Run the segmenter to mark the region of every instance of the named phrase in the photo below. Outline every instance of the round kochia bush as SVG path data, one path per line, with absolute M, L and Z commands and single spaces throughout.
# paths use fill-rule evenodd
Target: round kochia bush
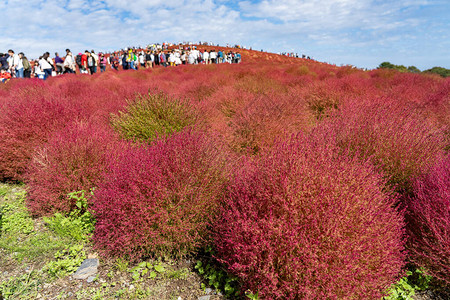
M 281 144 L 255 162 L 248 160 L 236 173 L 230 185 L 221 210 L 221 214 L 214 226 L 215 230 L 214 238 L 217 259 L 226 265 L 229 271 L 241 279 L 245 288 L 258 293 L 262 299 L 377 299 L 398 278 L 404 265 L 403 216 L 393 208 L 394 200 L 382 192 L 383 183 L 381 177 L 369 166 L 360 164 L 355 160 L 333 154 L 338 152 L 332 146 L 313 142 L 301 136 L 286 143 Z
M 203 245 L 208 229 L 217 209 L 217 200 L 223 192 L 225 181 L 229 176 L 227 172 L 227 159 L 224 152 L 215 140 L 200 133 L 188 129 L 170 137 L 154 141 L 150 146 L 132 144 L 120 154 L 116 161 L 112 163 L 104 181 L 95 192 L 93 207 L 97 221 L 94 236 L 94 241 L 97 247 L 110 255 L 134 258 L 147 255 L 152 256 L 166 255 L 183 256 Z
M 53 132 L 65 127 L 69 123 L 79 118 L 84 114 L 80 105 L 76 105 L 65 99 L 59 99 L 49 96 L 45 98 L 41 96 L 22 94 L 14 98 L 10 97 L 1 101 L 0 106 L 0 181 L 17 181 L 22 182 L 27 168 L 34 150 L 38 147 L 46 143 L 49 137 Z
M 412 261 L 422 267 L 433 276 L 450 284 L 450 175 L 450 155 L 447 155 L 445 159 L 436 164 L 429 174 L 423 176 L 414 182 L 414 195 L 410 201 L 408 208 L 408 220 L 409 248 Z
M 29 189 L 28 206 L 34 215 L 46 215 L 58 212 L 69 212 L 77 207 L 74 199 L 68 199 L 68 194 L 75 191 L 88 191 L 97 186 L 102 179 L 107 162 L 107 155 L 112 155 L 118 143 L 118 139 L 110 129 L 87 123 L 77 122 L 67 126 L 64 130 L 55 133 L 46 144 L 36 150 L 33 155 L 25 178 Z
M 120 111 L 117 115 L 113 114 L 111 120 L 112 125 L 124 138 L 132 140 L 150 141 L 154 140 L 157 136 L 168 135 L 180 131 L 184 128 L 194 124 L 196 118 L 191 108 L 187 103 L 176 99 L 172 99 L 163 93 L 160 92 L 155 94 L 141 95 L 137 95 L 135 101 L 130 101 L 125 111 Z

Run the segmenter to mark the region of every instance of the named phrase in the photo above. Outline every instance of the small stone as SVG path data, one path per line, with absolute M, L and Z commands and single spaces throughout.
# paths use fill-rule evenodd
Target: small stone
M 66 295 L 69 297 L 73 296 L 73 294 L 74 293 L 70 292 Z
M 77 270 L 72 276 L 73 278 L 78 279 L 86 279 L 91 276 L 95 275 L 97 273 L 97 269 L 99 265 L 99 260 L 97 259 L 85 259 L 81 265 Z
M 94 281 L 96 277 L 97 276 L 91 276 L 87 278 L 87 283 L 90 283 Z
M 179 296 L 177 300 L 182 300 L 181 296 Z
M 133 290 L 134 289 L 134 285 L 132 283 L 129 287 L 130 290 Z
M 202 296 L 197 299 L 199 300 L 210 300 L 211 296 L 209 295 L 205 296 Z
M 205 291 L 206 294 L 208 295 L 212 293 L 213 291 L 214 290 L 210 288 L 206 288 Z

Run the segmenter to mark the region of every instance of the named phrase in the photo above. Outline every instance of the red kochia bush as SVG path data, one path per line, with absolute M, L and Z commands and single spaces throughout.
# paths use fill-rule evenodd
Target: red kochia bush
M 189 130 L 185 130 L 166 139 L 159 139 L 146 148 L 134 145 L 125 150 L 111 166 L 105 180 L 95 192 L 93 208 L 97 221 L 93 239 L 98 249 L 104 250 L 107 254 L 135 258 L 145 255 L 167 255 L 182 256 L 194 250 L 202 244 L 217 207 L 217 199 L 221 194 L 226 176 L 226 158 L 222 149 L 214 140 L 202 134 Z
M 406 195 L 411 192 L 411 181 L 422 173 L 426 172 L 428 165 L 432 165 L 436 159 L 440 157 L 447 143 L 443 128 L 438 126 L 417 109 L 414 105 L 403 103 L 388 97 L 369 99 L 364 99 L 349 101 L 341 106 L 340 110 L 331 117 L 323 122 L 318 128 L 318 132 L 332 132 L 336 133 L 339 145 L 344 149 L 348 149 L 354 155 L 359 157 L 363 160 L 369 160 L 385 177 L 388 181 L 387 183 L 398 192 Z
M 450 284 L 450 157 L 448 154 L 447 157 L 437 164 L 429 174 L 423 176 L 414 182 L 414 195 L 409 203 L 408 218 L 409 247 L 412 261 L 426 269 L 433 276 Z
M 332 146 L 309 141 L 305 138 L 300 137 L 276 147 L 255 163 L 248 160 L 236 174 L 230 185 L 218 220 L 215 224 L 215 243 L 217 259 L 242 280 L 245 288 L 257 292 L 262 299 L 377 299 L 396 279 L 403 267 L 403 216 L 393 208 L 394 200 L 382 192 L 383 183 L 381 177 L 368 166 L 342 156 L 338 156 Z
M 45 143 L 51 133 L 65 126 L 70 122 L 83 114 L 81 108 L 73 103 L 69 103 L 64 99 L 58 99 L 50 97 L 45 98 L 33 95 L 28 98 L 26 94 L 12 99 L 7 99 L 1 104 L 0 125 L 0 181 L 23 181 L 23 176 L 29 163 L 32 154 L 35 148 Z
M 107 160 L 105 155 L 112 155 L 114 150 L 117 145 L 116 138 L 111 129 L 103 128 L 93 124 L 77 122 L 54 134 L 46 144 L 36 150 L 32 158 L 26 178 L 29 189 L 28 205 L 32 213 L 38 215 L 45 215 L 57 212 L 68 212 L 75 208 L 75 200 L 68 200 L 67 193 L 83 190 L 87 191 L 97 186 L 102 179 Z

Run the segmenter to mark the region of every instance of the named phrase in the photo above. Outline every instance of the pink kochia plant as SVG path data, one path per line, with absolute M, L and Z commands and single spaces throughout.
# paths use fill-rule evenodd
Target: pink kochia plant
M 33 155 L 25 178 L 29 189 L 28 205 L 33 214 L 40 215 L 46 215 L 57 212 L 69 212 L 76 207 L 75 201 L 68 198 L 68 194 L 75 191 L 88 191 L 96 186 L 102 181 L 108 155 L 112 155 L 118 143 L 118 139 L 114 134 L 111 128 L 104 128 L 94 124 L 75 122 L 64 129 L 54 134 L 46 144 L 36 150 Z
M 13 99 L 2 100 L 5 102 L 0 103 L 1 112 L 0 115 L 0 181 L 24 181 L 24 174 L 29 163 L 34 149 L 44 144 L 52 133 L 57 130 L 65 127 L 68 123 L 82 115 L 82 109 L 78 106 L 63 99 L 56 99 L 51 97 L 45 98 L 35 95 L 28 97 L 25 95 L 18 95 Z
M 214 139 L 189 129 L 175 134 L 171 137 L 158 139 L 149 146 L 133 144 L 123 151 L 111 165 L 104 181 L 95 193 L 93 208 L 97 221 L 94 237 L 95 245 L 106 254 L 134 258 L 147 255 L 151 256 L 166 255 L 183 256 L 204 245 L 209 226 L 217 211 L 217 200 L 222 193 L 227 175 L 227 161 L 225 153 Z
M 409 210 L 408 220 L 409 246 L 412 260 L 420 266 L 424 267 L 426 271 L 435 277 L 450 285 L 450 155 L 448 155 L 432 169 L 430 173 L 421 177 L 414 182 L 414 194 L 408 206 Z
M 255 162 L 248 160 L 236 172 L 223 203 L 220 216 L 215 224 L 215 238 L 216 258 L 227 266 L 229 271 L 241 279 L 245 289 L 249 289 L 254 293 L 258 292 L 261 299 L 377 299 L 400 276 L 404 263 L 404 247 L 403 216 L 392 207 L 396 200 L 382 192 L 383 180 L 370 166 L 337 154 L 337 149 L 331 145 L 312 141 L 300 136 L 278 146 Z

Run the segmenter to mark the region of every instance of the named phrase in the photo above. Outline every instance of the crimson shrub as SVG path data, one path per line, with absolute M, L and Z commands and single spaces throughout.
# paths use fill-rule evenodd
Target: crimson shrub
M 134 258 L 145 255 L 167 255 L 182 256 L 193 251 L 203 244 L 210 224 L 215 215 L 218 197 L 222 194 L 223 185 L 227 177 L 227 159 L 224 152 L 215 140 L 193 130 L 185 130 L 166 138 L 160 138 L 147 147 L 134 144 L 125 149 L 111 165 L 105 179 L 95 193 L 93 207 L 97 221 L 94 236 L 94 243 L 108 255 L 128 256 Z
M 30 210 L 34 215 L 46 215 L 58 212 L 68 212 L 76 207 L 74 200 L 67 197 L 69 193 L 82 190 L 88 191 L 98 185 L 102 179 L 107 160 L 106 155 L 113 155 L 115 147 L 117 147 L 117 139 L 111 130 L 87 123 L 77 122 L 54 134 L 46 144 L 36 149 L 32 157 L 26 176 L 29 192 L 27 199 Z
M 35 148 L 45 143 L 52 132 L 64 127 L 73 120 L 83 115 L 82 108 L 73 103 L 69 103 L 63 99 L 56 99 L 52 97 L 45 97 L 34 95 L 28 98 L 26 94 L 17 97 L 4 100 L 1 107 L 0 122 L 0 181 L 23 181 L 25 172 Z
M 433 165 L 435 160 L 442 154 L 447 143 L 443 129 L 425 116 L 413 106 L 387 97 L 372 99 L 362 99 L 350 101 L 342 105 L 339 111 L 335 113 L 333 117 L 323 122 L 319 127 L 316 134 L 320 132 L 335 132 L 338 142 L 342 149 L 347 150 L 364 161 L 369 160 L 378 170 L 384 174 L 388 184 L 398 192 L 407 195 L 411 190 L 411 181 L 422 173 L 426 172 L 429 165 Z
M 403 216 L 393 208 L 394 199 L 382 192 L 383 179 L 369 166 L 337 154 L 336 148 L 321 141 L 312 141 L 300 136 L 290 141 L 280 144 L 255 162 L 248 160 L 236 171 L 221 208 L 221 214 L 214 226 L 215 230 L 214 238 L 217 259 L 226 265 L 229 271 L 241 279 L 245 289 L 249 289 L 254 293 L 258 292 L 261 299 L 377 299 L 398 277 L 404 264 Z
M 433 168 L 429 174 L 422 176 L 414 182 L 414 195 L 409 203 L 408 210 L 408 219 L 409 249 L 412 261 L 423 268 L 433 276 L 450 284 L 450 179 L 450 154 L 441 161 Z

